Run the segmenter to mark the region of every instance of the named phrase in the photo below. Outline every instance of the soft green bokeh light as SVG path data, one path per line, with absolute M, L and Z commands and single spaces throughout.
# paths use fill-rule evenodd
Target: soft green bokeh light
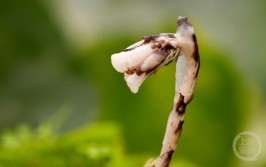
M 264 58 L 264 37 L 265 20 L 259 19 L 266 15 L 262 8 L 265 2 L 240 2 L 231 2 L 228 7 L 228 1 L 182 2 L 178 1 L 160 2 L 141 1 L 137 2 L 77 0 L 73 1 L 44 1 L 29 0 L 25 1 L 0 1 L 0 127 L 1 133 L 0 166 L 96 166 L 142 166 L 149 158 L 159 155 L 167 119 L 172 105 L 174 94 L 175 71 L 174 62 L 148 78 L 142 86 L 137 94 L 132 94 L 123 79 L 123 75 L 116 72 L 112 67 L 110 57 L 114 53 L 119 52 L 129 45 L 141 39 L 142 36 L 163 32 L 175 32 L 177 15 L 188 15 L 194 24 L 199 43 L 201 59 L 201 66 L 194 99 L 188 107 L 182 136 L 173 162 L 173 166 L 209 166 L 222 167 L 227 166 L 256 167 L 265 166 L 265 148 L 256 162 L 249 163 L 240 161 L 233 153 L 232 146 L 233 139 L 239 132 L 248 130 L 257 132 L 265 144 L 265 76 L 263 68 Z M 246 13 L 247 17 L 241 16 Z

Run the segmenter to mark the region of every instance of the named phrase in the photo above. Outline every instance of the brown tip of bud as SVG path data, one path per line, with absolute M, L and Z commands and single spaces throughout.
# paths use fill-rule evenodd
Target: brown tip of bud
M 180 25 L 184 23 L 188 23 L 188 17 L 179 16 L 177 22 L 178 25 Z
M 185 27 L 186 28 L 192 26 L 192 25 L 189 21 L 188 17 L 184 16 L 186 17 L 180 16 L 179 16 L 177 20 L 177 25 L 178 29 L 181 27 Z

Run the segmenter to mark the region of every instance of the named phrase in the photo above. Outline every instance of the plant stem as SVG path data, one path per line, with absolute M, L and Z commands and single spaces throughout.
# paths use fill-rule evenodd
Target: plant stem
M 199 59 L 188 59 L 182 56 L 179 56 L 176 65 L 176 90 L 173 107 L 169 115 L 167 126 L 160 155 L 156 161 L 155 167 L 168 167 L 170 164 L 173 155 L 176 149 L 176 146 L 178 142 L 182 132 L 182 127 L 184 123 L 184 119 L 186 107 L 190 102 L 193 98 L 194 87 L 196 83 L 199 66 Z M 181 67 L 185 65 L 185 67 Z
M 173 108 L 169 116 L 166 131 L 165 136 L 163 141 L 163 145 L 160 156 L 157 160 L 156 165 L 156 167 L 168 167 L 171 161 L 173 153 L 174 153 L 176 149 L 176 145 L 179 139 L 182 132 L 182 127 L 184 122 L 184 118 L 186 106 L 186 103 L 184 103 L 184 96 L 180 94 L 179 94 Z

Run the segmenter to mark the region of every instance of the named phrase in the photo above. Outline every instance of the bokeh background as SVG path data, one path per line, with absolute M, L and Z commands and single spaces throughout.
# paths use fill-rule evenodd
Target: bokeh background
M 209 0 L 195 1 L 189 0 L 185 1 L 171 0 L 166 1 L 152 0 L 141 1 L 103 0 L 12 0 L 0 2 L 0 134 L 0 167 L 20 166 L 30 167 L 85 166 L 96 167 L 143 166 L 148 159 L 159 154 L 167 120 L 174 98 L 175 67 L 172 63 L 147 79 L 137 94 L 132 94 L 127 87 L 122 75 L 116 72 L 111 66 L 110 57 L 113 53 L 119 52 L 129 45 L 140 40 L 142 36 L 164 32 L 176 32 L 176 20 L 179 15 L 188 16 L 195 27 L 201 55 L 201 67 L 194 100 L 188 108 L 184 128 L 172 166 L 197 167 L 265 167 L 266 125 L 266 77 L 265 72 L 266 54 L 266 18 L 265 1 L 213 1 Z M 242 131 L 252 131 L 258 134 L 262 141 L 263 148 L 256 161 L 249 162 L 240 160 L 234 155 L 232 147 L 235 136 Z

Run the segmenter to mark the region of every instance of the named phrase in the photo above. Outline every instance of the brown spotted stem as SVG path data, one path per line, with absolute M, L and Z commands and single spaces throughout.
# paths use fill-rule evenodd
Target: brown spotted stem
M 166 130 L 160 155 L 156 161 L 155 167 L 166 167 L 170 166 L 170 163 L 173 155 L 176 150 L 176 147 L 181 135 L 184 122 L 184 118 L 187 105 L 189 104 L 193 97 L 194 88 L 196 83 L 200 65 L 200 62 L 197 42 L 195 34 L 191 36 L 182 35 L 180 36 L 187 39 L 183 39 L 183 42 L 178 44 L 181 51 L 176 64 L 176 88 L 175 93 L 174 104 L 169 116 Z M 180 24 L 186 25 L 190 24 L 189 23 L 186 18 L 179 18 Z M 185 69 L 182 69 L 182 64 L 185 64 Z M 180 76 L 180 73 L 184 72 L 183 76 Z M 181 34 L 185 32 L 180 31 L 180 35 Z M 176 32 L 179 33 L 179 30 Z

